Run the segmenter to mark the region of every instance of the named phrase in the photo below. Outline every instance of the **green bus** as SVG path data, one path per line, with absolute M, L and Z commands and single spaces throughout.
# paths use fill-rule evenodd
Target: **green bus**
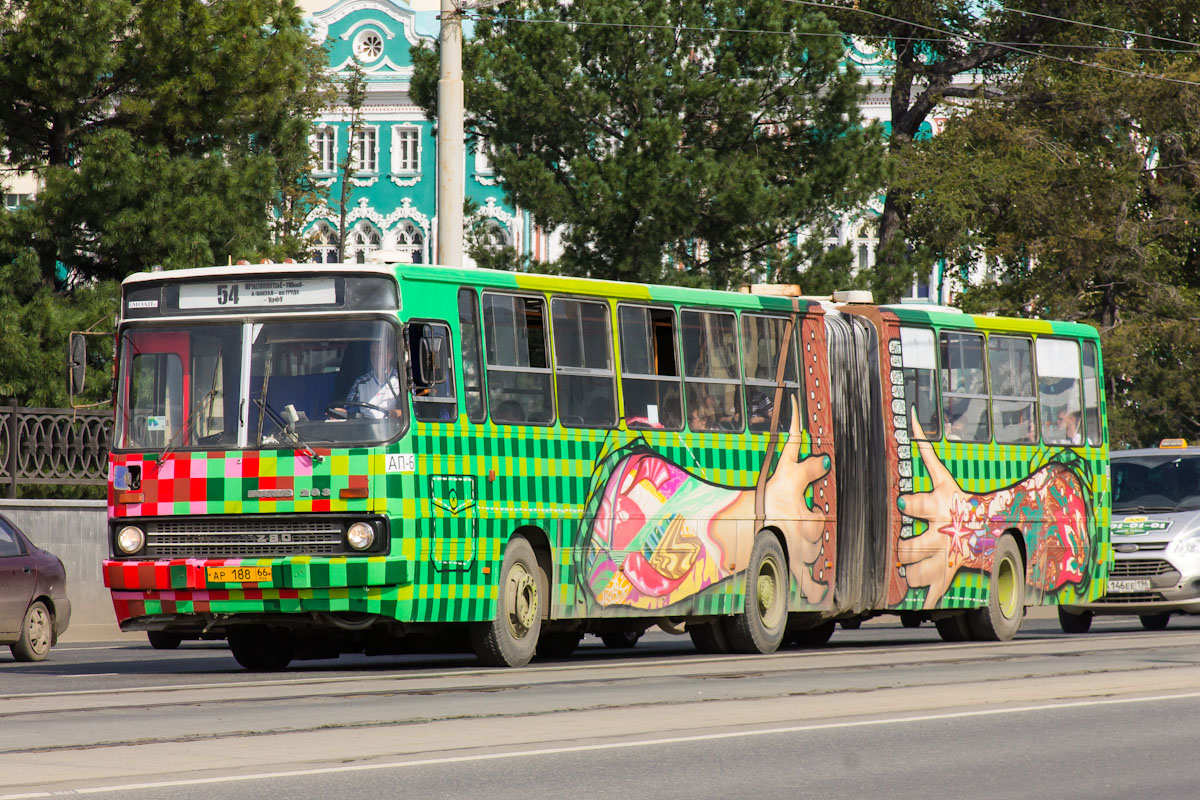
M 282 669 L 294 659 L 472 649 L 484 664 L 520 666 L 535 656 L 565 657 L 590 633 L 612 647 L 629 647 L 650 627 L 687 635 L 702 652 L 768 653 L 785 644 L 823 644 L 835 630 L 884 613 L 934 623 L 945 640 L 1006 640 L 1018 631 L 1026 605 L 1086 602 L 1102 595 L 1109 566 L 1109 484 L 1102 370 L 1096 331 L 1080 324 L 967 315 L 941 306 L 876 306 L 861 292 L 814 299 L 778 286 L 727 292 L 427 265 L 282 264 L 138 274 L 124 280 L 117 334 L 116 423 L 109 473 L 110 556 L 102 568 L 122 630 L 148 630 L 161 641 L 224 635 L 239 663 L 252 670 Z

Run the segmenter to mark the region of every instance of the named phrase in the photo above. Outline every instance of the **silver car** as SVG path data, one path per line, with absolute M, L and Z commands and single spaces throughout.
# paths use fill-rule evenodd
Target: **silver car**
M 1094 603 L 1074 606 L 1059 606 L 1059 623 L 1066 633 L 1085 633 L 1089 628 L 1094 614 L 1137 615 L 1146 630 L 1166 629 L 1172 613 L 1200 614 L 1200 447 L 1189 447 L 1181 440 L 1165 440 L 1159 448 L 1111 452 L 1112 506 L 1111 535 L 1115 559 L 1104 596 Z

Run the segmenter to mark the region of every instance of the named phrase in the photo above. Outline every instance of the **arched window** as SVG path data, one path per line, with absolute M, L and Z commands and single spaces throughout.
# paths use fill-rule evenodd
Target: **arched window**
M 367 221 L 361 221 L 352 229 L 347 239 L 346 248 L 346 261 L 365 263 L 367 254 L 381 248 L 381 238 L 378 230 Z
M 404 221 L 396 230 L 396 241 L 395 248 L 398 252 L 409 254 L 411 263 L 424 263 L 424 238 L 422 232 L 411 221 Z
M 482 228 L 483 236 L 489 247 L 493 249 L 513 248 L 513 240 L 511 232 L 497 221 L 493 219 L 488 219 L 483 223 Z
M 338 240 L 337 233 L 331 225 L 324 221 L 319 221 L 313 228 L 310 234 L 312 260 L 316 263 L 335 263 L 337 259 L 337 246 Z

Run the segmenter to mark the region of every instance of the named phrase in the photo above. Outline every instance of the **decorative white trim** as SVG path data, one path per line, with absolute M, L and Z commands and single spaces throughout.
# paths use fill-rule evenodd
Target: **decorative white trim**
M 495 197 L 488 197 L 486 204 L 479 209 L 477 213 L 482 217 L 489 217 L 503 223 L 511 232 L 514 228 L 517 219 L 515 215 L 497 205 Z
M 375 185 L 379 179 L 378 175 L 371 176 L 373 177 L 363 179 L 351 177 L 349 182 L 354 186 L 364 188 Z
M 384 24 L 376 20 L 361 20 L 350 27 L 339 37 L 343 40 L 349 40 L 357 30 L 365 26 L 374 26 L 384 33 L 389 40 L 395 38 L 395 34 Z
M 493 187 L 499 185 L 498 179 L 489 174 L 474 173 L 474 175 L 476 182 L 483 186 Z
M 404 197 L 400 206 L 387 215 L 383 215 L 368 206 L 368 200 L 362 197 L 357 200 L 356 206 L 348 209 L 346 219 L 347 224 L 367 219 L 383 232 L 390 231 L 398 220 L 409 220 L 416 224 L 427 244 L 430 240 L 431 230 L 431 219 L 413 205 L 410 197 Z M 311 210 L 305 218 L 305 226 L 324 219 L 336 228 L 339 216 L 336 210 L 323 203 Z
M 411 187 L 420 182 L 422 176 L 419 174 L 413 176 L 409 178 L 401 178 L 394 174 L 389 176 L 389 180 L 398 187 Z
M 368 79 L 368 90 L 371 89 L 372 84 L 382 82 L 377 79 L 381 74 L 399 84 L 404 84 L 411 81 L 416 68 L 409 66 L 402 66 L 393 61 L 389 56 L 384 55 L 381 59 L 370 65 L 362 68 Z M 352 55 L 336 66 L 332 66 L 329 71 L 339 75 L 349 71 L 351 63 L 356 62 L 361 64 L 355 56 Z
M 346 0 L 322 12 L 313 15 L 315 20 L 328 27 L 359 11 L 377 11 L 391 18 L 401 25 L 406 39 L 415 46 L 423 37 L 418 37 L 415 32 L 416 13 L 411 9 L 388 0 Z
M 319 186 L 323 188 L 328 188 L 336 182 L 337 178 L 338 177 L 334 176 L 326 179 L 318 180 L 314 180 L 315 185 Z

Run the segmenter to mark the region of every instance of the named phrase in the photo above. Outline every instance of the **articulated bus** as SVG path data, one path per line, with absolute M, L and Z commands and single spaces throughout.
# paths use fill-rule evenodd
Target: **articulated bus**
M 565 657 L 590 633 L 611 647 L 630 646 L 651 626 L 689 636 L 702 652 L 770 653 L 785 644 L 820 645 L 835 631 L 881 614 L 934 623 L 944 640 L 1007 640 L 1018 631 L 1027 605 L 1080 604 L 1102 596 L 1109 567 L 1109 480 L 1102 372 L 1097 332 L 1082 324 L 973 316 L 938 306 L 876 306 L 861 292 L 814 299 L 777 287 L 726 292 L 426 265 L 346 265 L 213 268 L 132 275 L 124 282 L 117 335 L 116 426 L 109 470 L 110 556 L 102 567 L 121 628 L 186 638 L 225 636 L 238 663 L 251 670 L 282 669 L 294 659 L 472 649 L 485 665 L 522 666 L 534 656 Z

